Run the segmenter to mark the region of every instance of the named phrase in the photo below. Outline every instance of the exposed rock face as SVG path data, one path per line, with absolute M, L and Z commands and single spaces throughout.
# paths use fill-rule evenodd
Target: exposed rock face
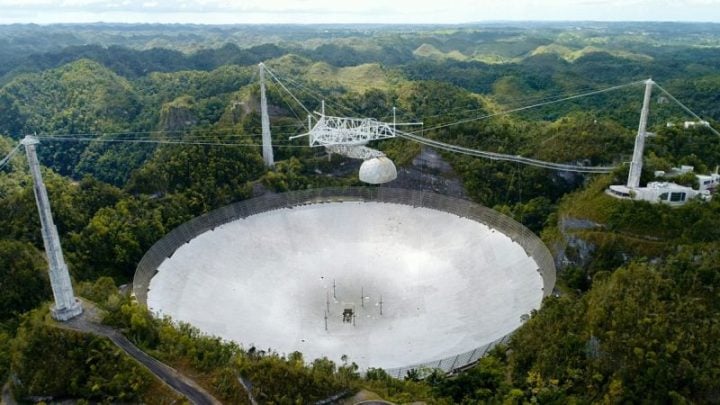
M 397 179 L 387 184 L 390 187 L 406 188 L 420 190 L 428 190 L 441 194 L 454 197 L 467 199 L 463 183 L 453 170 L 450 164 L 443 159 L 437 152 L 432 149 L 423 147 L 420 154 L 413 159 L 411 166 L 407 167 L 399 167 L 397 171 Z
M 195 112 L 193 111 L 194 101 L 191 97 L 183 96 L 169 103 L 164 104 L 161 111 L 160 120 L 160 129 L 170 132 L 182 131 L 191 127 L 197 123 L 197 118 Z
M 583 219 L 565 217 L 560 220 L 558 225 L 563 236 L 562 246 L 554 246 L 556 266 L 560 271 L 570 265 L 574 265 L 585 269 L 592 259 L 593 253 L 596 249 L 595 245 L 581 238 L 571 231 L 584 230 L 601 229 L 602 225 L 589 220 Z
M 229 105 L 224 115 L 224 118 L 234 124 L 240 123 L 245 117 L 252 113 L 260 114 L 260 110 L 259 95 L 251 94 L 243 94 L 237 97 L 239 98 Z M 271 119 L 288 115 L 290 112 L 284 108 L 272 104 L 268 104 L 268 113 Z
M 232 103 L 229 112 L 232 122 L 232 124 L 236 124 L 240 122 L 245 116 L 249 114 L 256 109 L 255 106 L 252 106 L 248 103 L 244 101 L 236 101 Z

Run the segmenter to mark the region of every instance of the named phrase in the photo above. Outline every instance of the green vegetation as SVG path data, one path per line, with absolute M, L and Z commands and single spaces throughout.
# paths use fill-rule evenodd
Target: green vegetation
M 416 370 L 400 381 L 375 368 L 362 377 L 353 363 L 304 358 L 300 352 L 282 355 L 204 335 L 192 326 L 156 318 L 116 288 L 130 281 L 143 252 L 174 227 L 207 211 L 263 193 L 331 186 L 358 185 L 357 162 L 305 147 L 306 139 L 288 140 L 305 131 L 306 112 L 275 83 L 267 83 L 277 168 L 268 171 L 262 163 L 256 63 L 263 61 L 310 111 L 326 99 L 328 113 L 391 120 L 394 106 L 400 122 L 424 121 L 424 127 L 405 128 L 447 143 L 557 162 L 608 165 L 629 161 L 642 93 L 641 85 L 506 115 L 503 111 L 652 77 L 703 117 L 715 122 L 720 116 L 720 28 L 714 24 L 541 23 L 456 27 L 406 27 L 280 26 L 276 27 L 122 26 L 0 26 L 0 138 L 2 157 L 27 133 L 42 135 L 39 152 L 57 226 L 78 295 L 95 302 L 105 313 L 104 322 L 117 328 L 142 349 L 189 376 L 226 403 L 248 403 L 240 378 L 251 385 L 252 394 L 262 403 L 311 403 L 340 393 L 371 392 L 393 402 L 474 403 L 716 402 L 720 391 L 720 326 L 718 248 L 720 237 L 720 200 L 694 202 L 679 208 L 616 200 L 603 193 L 609 184 L 625 183 L 626 167 L 604 176 L 588 176 L 443 153 L 469 198 L 510 215 L 543 237 L 560 263 L 558 294 L 549 297 L 511 339 L 464 373 L 447 377 L 432 370 Z M 51 397 L 103 402 L 174 402 L 175 395 L 106 340 L 62 329 L 47 318 L 50 295 L 33 192 L 22 153 L 0 172 L 0 351 L 0 382 L 12 377 L 16 397 Z M 720 165 L 720 141 L 704 127 L 682 128 L 688 115 L 656 91 L 649 125 L 657 135 L 648 140 L 642 182 L 653 181 L 653 171 L 690 163 L 701 173 Z M 421 147 L 400 138 L 369 145 L 385 152 L 402 169 L 411 169 Z M 677 180 L 690 185 L 695 180 L 688 176 Z
M 583 401 L 671 402 L 675 401 L 710 402 L 717 391 L 717 376 L 720 358 L 713 343 L 720 332 L 716 293 L 718 282 L 717 247 L 716 243 L 694 247 L 681 246 L 676 254 L 668 256 L 660 266 L 642 262 L 631 263 L 611 273 L 597 274 L 592 289 L 582 297 L 549 298 L 544 305 L 513 338 L 509 361 L 515 381 L 526 380 L 526 386 L 553 400 L 565 402 L 572 398 Z
M 32 244 L 9 240 L 0 240 L 0 267 L 3 271 L 0 275 L 0 284 L 5 291 L 0 298 L 0 323 L 17 319 L 21 314 L 34 308 L 47 299 L 50 294 L 49 282 L 46 270 L 46 264 L 42 255 Z
M 16 395 L 21 398 L 33 397 L 76 398 L 94 401 L 99 400 L 110 402 L 133 402 L 174 403 L 178 398 L 177 394 L 165 386 L 141 366 L 128 357 L 107 339 L 62 329 L 49 319 L 49 312 L 45 306 L 23 316 L 11 345 L 10 365 L 15 381 L 14 387 Z

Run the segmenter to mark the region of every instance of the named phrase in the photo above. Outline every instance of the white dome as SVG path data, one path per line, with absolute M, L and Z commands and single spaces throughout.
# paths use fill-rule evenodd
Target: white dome
M 383 156 L 381 157 L 365 160 L 362 164 L 359 171 L 359 179 L 363 182 L 371 184 L 380 184 L 389 182 L 397 178 L 397 173 L 395 165 L 389 158 Z

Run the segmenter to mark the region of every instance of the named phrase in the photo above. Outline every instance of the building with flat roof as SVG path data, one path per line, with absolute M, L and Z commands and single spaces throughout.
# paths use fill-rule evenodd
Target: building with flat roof
M 624 185 L 612 185 L 608 188 L 607 193 L 612 196 L 618 198 L 644 201 L 648 201 L 652 203 L 664 203 L 673 206 L 680 206 L 695 198 L 699 198 L 703 200 L 711 200 L 711 190 L 696 190 L 690 187 L 680 185 L 670 182 L 649 182 L 646 187 L 641 187 L 631 188 Z

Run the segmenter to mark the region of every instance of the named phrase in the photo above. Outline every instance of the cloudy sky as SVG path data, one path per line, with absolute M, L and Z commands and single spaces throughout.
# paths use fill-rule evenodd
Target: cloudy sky
M 499 20 L 548 20 L 649 21 L 705 21 L 720 22 L 720 0 L 431 0 L 201 0 L 0 0 L 0 24 L 33 22 L 42 24 L 60 22 L 144 22 L 221 24 L 244 23 L 457 23 Z

